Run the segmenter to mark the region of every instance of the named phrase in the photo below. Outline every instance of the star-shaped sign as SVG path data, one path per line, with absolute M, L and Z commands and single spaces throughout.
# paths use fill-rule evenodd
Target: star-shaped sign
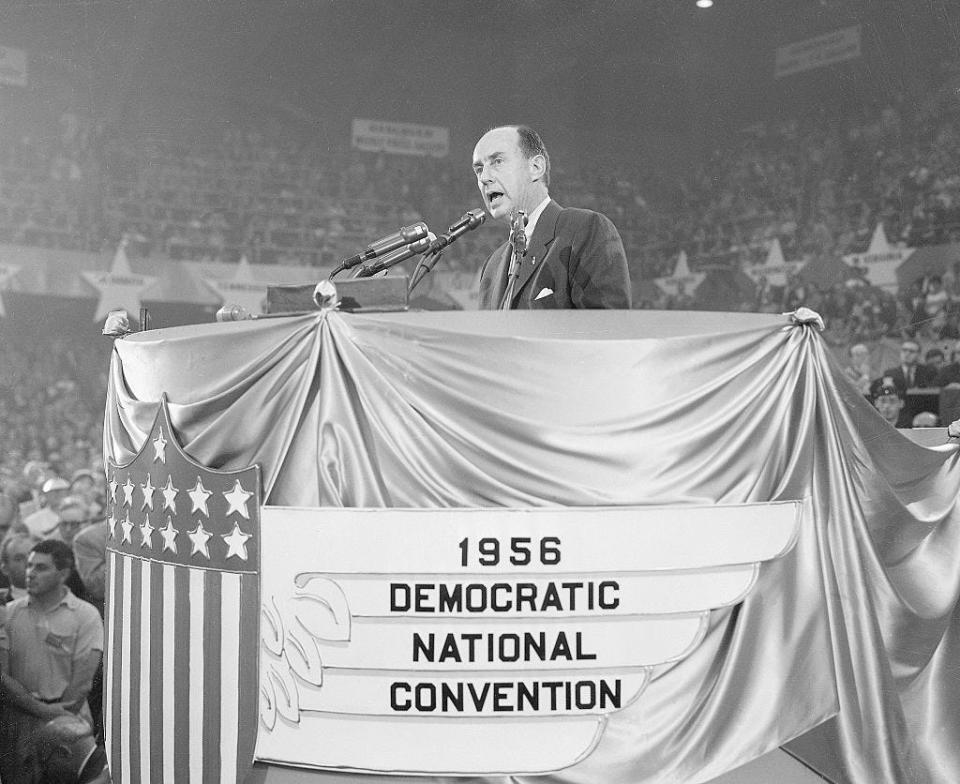
M 139 525 L 142 539 L 140 547 L 146 547 L 153 548 L 152 537 L 153 533 L 156 529 L 150 524 L 148 516 L 140 527 Z
M 123 528 L 122 541 L 132 544 L 132 540 L 131 535 L 134 525 L 130 519 L 129 511 L 121 525 L 122 530 Z
M 227 516 L 235 512 L 240 514 L 244 518 L 249 520 L 249 515 L 247 507 L 247 500 L 254 494 L 244 490 L 239 480 L 235 480 L 233 488 L 228 492 L 222 494 L 228 504 Z
M 867 252 L 860 254 L 847 254 L 842 257 L 844 262 L 850 266 L 864 269 L 870 284 L 889 290 L 896 290 L 898 286 L 896 271 L 913 253 L 915 249 L 890 244 L 884 229 L 883 223 L 879 222 L 875 228 Z
M 763 276 L 771 286 L 781 286 L 786 285 L 788 275 L 798 272 L 804 265 L 804 261 L 786 261 L 783 252 L 782 247 L 778 238 L 774 238 L 771 242 L 766 260 L 760 264 L 755 264 L 744 268 L 745 273 L 754 281 L 758 282 Z
M 165 463 L 165 448 L 167 441 L 164 437 L 162 430 L 158 432 L 157 438 L 153 440 L 154 452 L 155 451 L 154 462 L 158 461 L 164 463 Z
M 168 476 L 166 485 L 161 491 L 164 499 L 163 506 L 164 510 L 169 510 L 176 515 L 175 496 L 180 492 L 172 483 L 172 477 Z
M 163 546 L 162 550 L 168 550 L 176 554 L 177 550 L 176 539 L 178 535 L 178 531 L 174 528 L 172 518 L 168 515 L 166 527 L 158 530 L 163 539 Z
M 207 500 L 213 493 L 206 490 L 202 483 L 202 479 L 198 476 L 196 486 L 188 492 L 192 505 L 191 514 L 195 513 L 199 510 L 205 516 L 209 518 L 209 513 L 207 507 Z
M 667 294 L 671 296 L 679 296 L 681 291 L 687 295 L 693 295 L 696 289 L 706 277 L 705 273 L 690 271 L 686 252 L 680 251 L 674 271 L 671 276 L 660 277 L 655 279 L 655 283 Z
M 152 285 L 156 278 L 135 273 L 131 270 L 125 251 L 126 237 L 117 249 L 110 271 L 89 271 L 81 273 L 85 280 L 99 291 L 100 295 L 94 318 L 98 322 L 104 320 L 111 310 L 122 309 L 134 314 L 139 314 L 142 292 Z
M 9 288 L 12 280 L 17 274 L 22 267 L 9 264 L 0 264 L 0 292 Z M 2 294 L 0 294 L 0 317 L 6 316 Z
M 142 510 L 148 507 L 153 512 L 153 495 L 156 489 L 152 484 L 152 481 L 148 472 L 146 483 L 140 485 L 143 492 L 144 500 L 143 498 Z
M 260 314 L 263 310 L 263 304 L 265 300 L 267 291 L 267 285 L 254 279 L 250 265 L 244 255 L 237 266 L 236 272 L 232 280 L 217 279 L 205 277 L 203 281 L 221 297 L 225 305 L 237 305 L 246 309 L 250 314 Z
M 194 531 L 187 532 L 192 544 L 192 550 L 191 555 L 200 554 L 209 559 L 209 551 L 207 545 L 208 541 L 213 535 L 204 528 L 201 520 Z
M 243 532 L 235 521 L 234 527 L 230 534 L 220 536 L 228 546 L 227 558 L 235 556 L 246 562 L 248 557 L 246 543 L 253 536 Z
M 133 497 L 133 493 L 136 486 L 132 482 L 130 477 L 128 475 L 126 483 L 122 487 L 124 494 L 124 504 L 128 506 L 132 506 Z

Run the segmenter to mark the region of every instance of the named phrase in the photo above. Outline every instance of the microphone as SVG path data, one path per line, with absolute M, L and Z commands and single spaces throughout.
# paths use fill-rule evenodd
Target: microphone
M 432 232 L 428 232 L 426 236 L 407 245 L 384 255 L 373 264 L 362 266 L 355 277 L 359 278 L 370 277 L 388 269 L 413 256 L 426 252 L 436 237 Z
M 487 215 L 483 209 L 475 209 L 467 212 L 451 225 L 446 232 L 432 242 L 430 248 L 430 253 L 434 254 L 438 253 L 464 234 L 479 227 L 486 219 Z
M 363 252 L 342 260 L 329 277 L 331 278 L 343 270 L 351 268 L 408 244 L 427 237 L 429 231 L 427 226 L 424 222 L 420 221 L 380 239 L 368 246 Z

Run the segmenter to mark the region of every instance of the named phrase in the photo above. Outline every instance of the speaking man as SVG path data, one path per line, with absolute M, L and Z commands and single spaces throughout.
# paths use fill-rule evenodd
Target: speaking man
M 550 198 L 548 191 L 550 175 L 549 155 L 540 136 L 526 125 L 511 125 L 491 129 L 479 140 L 473 153 L 473 167 L 485 207 L 492 218 L 509 225 L 516 209 L 526 214 L 526 251 L 511 276 L 511 244 L 506 242 L 491 255 L 482 268 L 479 292 L 479 308 L 487 309 L 631 308 L 631 288 L 628 268 L 622 241 L 613 223 L 602 214 L 584 209 L 562 207 Z

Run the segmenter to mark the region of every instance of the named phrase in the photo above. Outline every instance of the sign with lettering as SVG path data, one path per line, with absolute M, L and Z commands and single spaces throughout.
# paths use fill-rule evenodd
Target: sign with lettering
M 897 270 L 913 253 L 915 249 L 890 244 L 886 235 L 882 221 L 877 223 L 866 252 L 843 255 L 843 261 L 853 267 L 862 270 L 868 282 L 873 285 L 893 292 L 897 291 L 899 284 Z
M 449 129 L 444 127 L 362 119 L 353 119 L 351 143 L 354 148 L 367 151 L 438 157 L 447 157 L 449 150 Z
M 0 84 L 5 84 L 19 86 L 26 86 L 28 82 L 27 59 L 25 50 L 9 47 L 0 46 Z
M 687 657 L 703 639 L 711 610 L 741 601 L 755 584 L 761 562 L 778 558 L 791 549 L 799 530 L 800 501 L 729 506 L 554 509 L 303 509 L 271 507 L 262 508 L 259 730 L 255 758 L 288 764 L 355 771 L 433 774 L 545 773 L 568 767 L 592 752 L 604 732 L 607 718 L 641 698 L 654 668 Z
M 861 55 L 861 32 L 859 24 L 835 30 L 831 32 L 778 47 L 775 54 L 775 78 L 780 78 L 856 58 Z

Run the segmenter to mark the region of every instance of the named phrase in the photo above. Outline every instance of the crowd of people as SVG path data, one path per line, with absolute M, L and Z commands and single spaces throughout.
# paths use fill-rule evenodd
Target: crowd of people
M 238 260 L 329 267 L 376 237 L 421 219 L 439 227 L 453 220 L 450 205 L 470 206 L 476 199 L 466 161 L 327 148 L 314 143 L 305 131 L 274 117 L 218 127 L 206 134 L 124 136 L 103 121 L 64 108 L 53 121 L 19 125 L 10 119 L 0 125 L 0 241 L 96 251 L 115 247 L 122 235 L 131 238 L 130 253 L 178 259 Z M 686 251 L 693 268 L 721 266 L 736 270 L 763 261 L 773 240 L 778 239 L 787 259 L 835 258 L 864 248 L 878 222 L 890 238 L 914 246 L 960 241 L 960 178 L 950 166 L 960 152 L 957 132 L 956 65 L 947 62 L 936 87 L 895 96 L 883 104 L 851 106 L 844 116 L 818 115 L 754 123 L 704 156 L 702 163 L 682 177 L 667 172 L 637 171 L 623 160 L 615 169 L 556 160 L 553 191 L 559 202 L 594 209 L 611 217 L 622 235 L 635 280 L 670 275 L 678 252 Z M 469 234 L 447 250 L 445 261 L 457 270 L 472 272 L 497 242 L 490 233 Z M 49 127 L 42 135 L 26 128 Z
M 0 617 L 0 684 L 5 698 L 0 708 L 0 780 L 12 782 L 99 780 L 106 763 L 97 735 L 102 727 L 100 707 L 100 665 L 103 646 L 103 623 L 106 526 L 106 487 L 102 456 L 102 409 L 106 384 L 107 347 L 74 337 L 31 336 L 0 329 L 0 444 Z

